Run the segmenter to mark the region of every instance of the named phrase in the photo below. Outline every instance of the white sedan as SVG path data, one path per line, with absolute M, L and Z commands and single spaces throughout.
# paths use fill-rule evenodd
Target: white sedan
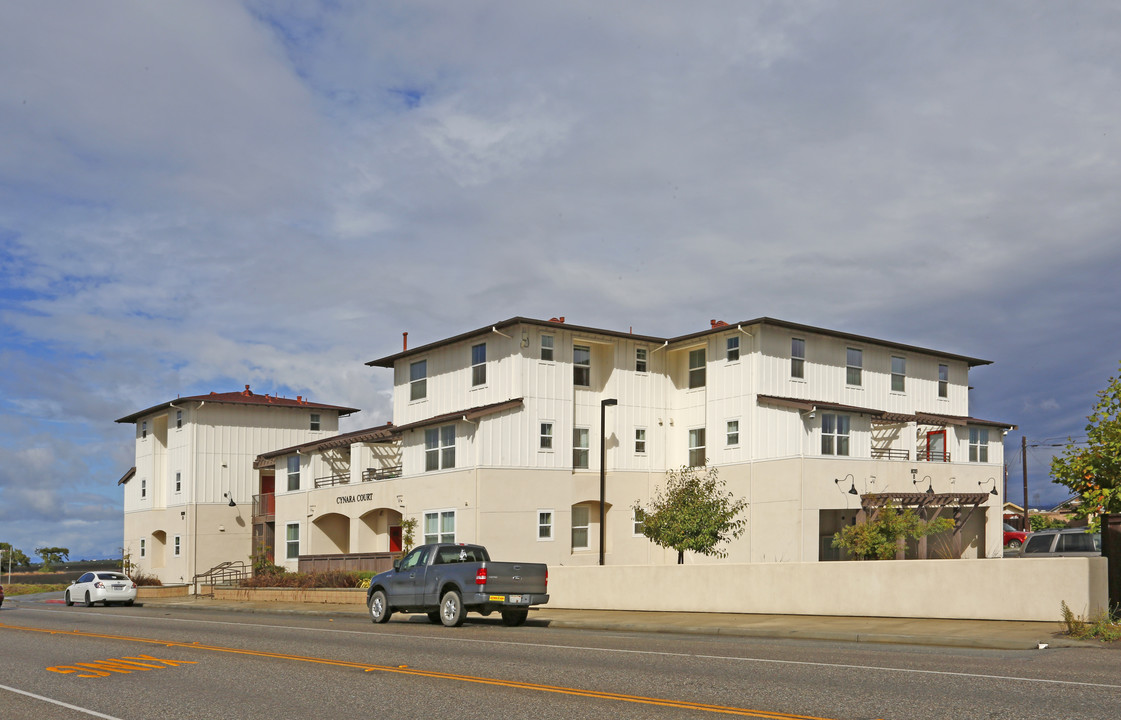
M 86 572 L 65 590 L 65 604 L 70 607 L 76 602 L 84 603 L 85 607 L 90 607 L 96 602 L 102 602 L 107 606 L 111 603 L 121 603 L 132 606 L 137 596 L 137 585 L 123 573 L 112 571 Z

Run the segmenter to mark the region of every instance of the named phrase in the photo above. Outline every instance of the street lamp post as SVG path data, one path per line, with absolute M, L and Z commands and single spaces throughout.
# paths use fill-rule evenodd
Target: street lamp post
M 606 519 L 605 508 L 606 468 L 605 461 L 606 439 L 605 419 L 606 407 L 618 405 L 618 400 L 614 398 L 606 398 L 601 401 L 600 426 L 600 490 L 599 513 L 599 565 L 605 565 Z

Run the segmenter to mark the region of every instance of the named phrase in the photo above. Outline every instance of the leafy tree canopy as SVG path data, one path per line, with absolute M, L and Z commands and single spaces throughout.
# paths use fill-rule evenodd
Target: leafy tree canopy
M 684 552 L 689 551 L 708 556 L 726 557 L 727 553 L 721 546 L 725 543 L 742 535 L 746 528 L 747 520 L 739 516 L 748 504 L 744 498 L 735 498 L 731 492 L 725 490 L 727 484 L 718 478 L 717 468 L 710 466 L 706 468 L 683 467 L 679 470 L 668 471 L 666 487 L 657 489 L 648 509 L 636 501 L 633 508 L 641 521 L 643 535 L 661 547 L 672 548 L 678 552 L 678 564 L 683 563 Z
M 69 548 L 57 547 L 44 547 L 35 549 L 35 554 L 39 556 L 43 561 L 42 566 L 42 570 L 50 570 L 53 565 L 61 561 L 68 560 L 69 552 Z
M 9 568 L 9 562 L 11 567 L 17 567 L 30 568 L 30 558 L 21 550 L 14 547 L 10 543 L 0 542 L 0 569 Z
M 833 536 L 833 547 L 846 549 L 859 560 L 872 559 L 885 560 L 895 558 L 900 539 L 914 539 L 953 529 L 953 519 L 940 517 L 925 522 L 912 508 L 906 508 L 901 512 L 889 503 L 880 509 L 874 520 L 845 527 Z
M 1098 393 L 1098 400 L 1085 428 L 1088 440 L 1084 447 L 1070 439 L 1061 454 L 1051 460 L 1051 473 L 1055 482 L 1066 486 L 1079 496 L 1082 502 L 1075 512 L 1079 518 L 1100 513 L 1121 513 L 1121 376 L 1110 378 L 1108 386 Z

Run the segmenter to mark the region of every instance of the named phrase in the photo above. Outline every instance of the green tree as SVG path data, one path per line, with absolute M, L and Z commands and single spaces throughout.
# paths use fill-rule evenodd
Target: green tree
M 418 523 L 417 518 L 410 518 L 401 521 L 402 534 L 402 553 L 408 553 L 412 548 L 415 542 L 415 533 Z
M 644 508 L 637 500 L 633 506 L 637 518 L 642 522 L 642 534 L 658 545 L 678 551 L 678 564 L 683 564 L 685 550 L 708 556 L 726 557 L 727 553 L 720 545 L 743 534 L 748 520 L 738 517 L 748 504 L 744 498 L 736 499 L 730 491 L 725 491 L 726 483 L 718 478 L 717 468 L 709 466 L 701 476 L 699 468 L 685 467 L 667 472 L 667 481 L 664 488 L 656 490 L 648 508 Z
M 30 568 L 30 559 L 24 552 L 8 543 L 0 542 L 0 571 L 9 567 L 22 567 L 26 569 Z
M 906 508 L 901 512 L 889 503 L 879 510 L 874 520 L 845 527 L 833 536 L 833 547 L 846 549 L 859 560 L 874 559 L 883 560 L 895 558 L 900 539 L 914 539 L 949 530 L 953 528 L 953 520 L 949 518 L 935 518 L 925 522 L 912 508 Z
M 68 560 L 69 552 L 69 548 L 55 547 L 45 547 L 43 548 L 36 548 L 35 553 L 43 560 L 42 567 L 42 571 L 50 571 L 53 565 L 61 561 Z
M 1082 502 L 1074 511 L 1079 518 L 1102 513 L 1121 513 L 1121 376 L 1110 378 L 1108 386 L 1098 393 L 1098 400 L 1085 428 L 1088 440 L 1084 448 L 1070 438 L 1062 453 L 1051 461 L 1051 473 L 1055 482 L 1066 486 L 1079 496 Z

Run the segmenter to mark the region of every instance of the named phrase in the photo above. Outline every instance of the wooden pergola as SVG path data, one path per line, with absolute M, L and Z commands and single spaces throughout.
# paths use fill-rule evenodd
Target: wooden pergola
M 915 508 L 924 522 L 929 522 L 939 516 L 944 509 L 951 508 L 954 524 L 952 531 L 952 546 L 955 557 L 961 557 L 962 545 L 961 530 L 977 508 L 985 503 L 989 497 L 989 493 L 874 493 L 860 495 L 861 508 L 856 517 L 857 524 L 876 520 L 881 510 L 889 504 L 897 508 Z M 918 547 L 917 551 L 919 559 L 929 559 L 927 537 L 918 538 Z M 901 538 L 897 541 L 896 559 L 905 559 L 905 539 Z

